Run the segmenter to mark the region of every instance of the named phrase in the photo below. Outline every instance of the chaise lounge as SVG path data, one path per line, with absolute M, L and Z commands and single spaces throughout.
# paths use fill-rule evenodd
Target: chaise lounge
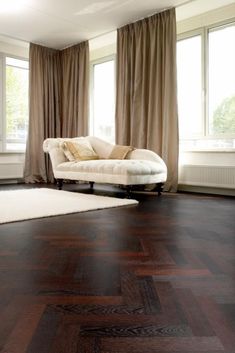
M 63 180 L 89 181 L 92 188 L 94 183 L 105 183 L 122 185 L 126 186 L 127 191 L 130 192 L 132 186 L 137 185 L 157 184 L 155 189 L 160 195 L 164 183 L 167 177 L 167 168 L 161 157 L 152 151 L 145 149 L 135 149 L 128 146 L 120 146 L 114 145 L 96 137 L 90 136 L 70 139 L 56 138 L 46 139 L 43 144 L 43 148 L 44 152 L 49 153 L 52 165 L 54 176 L 56 178 L 59 189 L 61 189 L 63 184 Z M 69 155 L 71 151 L 66 151 L 64 147 L 68 142 L 77 143 L 85 143 L 92 147 L 95 156 L 89 156 L 87 161 L 86 158 L 75 159 L 71 159 Z M 121 157 L 115 155 L 117 150 L 121 152 Z

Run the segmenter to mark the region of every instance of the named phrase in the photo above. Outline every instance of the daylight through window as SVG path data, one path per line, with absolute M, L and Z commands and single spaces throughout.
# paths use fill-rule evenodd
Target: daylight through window
M 6 151 L 24 151 L 25 149 L 26 140 L 28 127 L 28 62 L 24 60 L 21 60 L 9 57 L 6 57 L 5 76 L 5 139 L 6 143 L 5 146 Z
M 91 85 L 92 89 L 91 96 L 91 106 L 90 129 L 90 134 L 103 139 L 112 143 L 116 142 L 115 141 L 115 83 L 115 61 L 113 57 L 111 58 L 105 58 L 98 62 L 93 62 L 91 66 Z
M 180 145 L 182 150 L 207 149 L 235 149 L 235 48 L 233 44 L 235 41 L 235 23 L 222 26 L 207 29 L 181 37 L 177 45 L 178 96 L 179 116 Z

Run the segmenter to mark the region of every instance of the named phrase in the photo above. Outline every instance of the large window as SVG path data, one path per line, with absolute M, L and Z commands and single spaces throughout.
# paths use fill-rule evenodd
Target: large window
M 180 144 L 182 149 L 231 149 L 235 148 L 235 45 L 235 23 L 225 25 L 213 28 L 207 28 L 198 32 L 190 34 L 181 38 L 178 42 L 177 49 L 178 89 L 179 122 L 180 138 Z
M 90 129 L 89 133 L 94 136 L 102 138 L 112 143 L 116 142 L 115 141 L 115 74 L 115 61 L 114 57 L 109 57 L 91 64 L 91 86 L 92 90 L 91 92 Z
M 28 61 L 17 58 L 9 57 L 2 55 L 1 58 L 2 65 L 1 76 L 2 104 L 1 111 L 1 152 L 24 152 L 25 148 L 28 126 Z

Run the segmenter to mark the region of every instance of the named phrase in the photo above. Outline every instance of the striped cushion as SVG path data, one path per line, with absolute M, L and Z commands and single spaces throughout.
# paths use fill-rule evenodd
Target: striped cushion
M 135 149 L 131 146 L 117 145 L 116 144 L 113 148 L 109 157 L 109 159 L 125 159 L 128 153 L 134 150 Z
M 71 155 L 73 158 L 73 160 L 77 161 L 92 160 L 99 159 L 99 156 L 96 154 L 88 140 L 85 140 L 85 139 L 78 142 L 74 142 L 68 141 L 64 142 L 63 146 L 64 152 L 66 151 L 67 158 L 71 161 Z

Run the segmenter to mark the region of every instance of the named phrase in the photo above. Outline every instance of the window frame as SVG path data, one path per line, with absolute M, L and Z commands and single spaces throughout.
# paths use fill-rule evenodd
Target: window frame
M 110 55 L 104 56 L 97 59 L 91 61 L 90 64 L 90 104 L 88 130 L 90 135 L 94 136 L 94 69 L 95 65 L 104 63 L 110 61 L 114 60 L 114 99 L 116 95 L 116 83 L 115 85 L 116 79 L 116 54 L 112 54 Z
M 216 140 L 235 139 L 235 134 L 228 134 L 224 133 L 213 135 L 209 134 L 209 33 L 217 31 L 221 29 L 226 28 L 231 26 L 235 26 L 235 18 L 223 21 L 190 31 L 185 32 L 181 33 L 177 36 L 177 42 L 199 35 L 201 35 L 202 43 L 201 53 L 202 75 L 202 85 L 201 89 L 202 95 L 202 128 L 203 126 L 202 136 L 197 135 L 190 136 L 187 138 L 182 138 L 181 141 L 204 140 Z M 197 148 L 192 151 L 218 151 L 223 151 L 230 150 L 234 152 L 235 148 L 220 148 L 217 147 L 213 148 Z M 193 149 L 187 149 L 184 151 L 190 151 Z
M 25 154 L 25 151 L 19 150 L 7 150 L 7 143 L 11 139 L 7 140 L 6 135 L 6 65 L 6 58 L 10 58 L 29 62 L 29 59 L 27 58 L 11 54 L 0 52 L 0 102 L 1 106 L 0 111 L 0 153 L 3 154 Z M 14 142 L 19 143 L 23 141 L 19 139 L 15 140 L 14 138 Z M 13 67 L 17 67 L 19 66 L 15 66 Z

